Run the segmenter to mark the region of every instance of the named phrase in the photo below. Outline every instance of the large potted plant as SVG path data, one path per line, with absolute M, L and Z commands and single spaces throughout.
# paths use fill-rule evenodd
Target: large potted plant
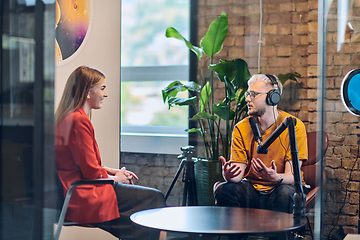
M 220 63 L 213 64 L 214 55 L 220 52 L 227 34 L 228 28 L 228 16 L 223 12 L 220 16 L 211 23 L 205 35 L 200 41 L 199 47 L 193 45 L 187 40 L 174 28 L 170 27 L 166 30 L 166 37 L 171 38 L 175 38 L 183 41 L 190 50 L 195 53 L 199 62 L 200 70 L 199 78 L 195 81 L 190 81 L 186 83 L 175 81 L 169 84 L 166 88 L 162 90 L 163 101 L 168 104 L 169 109 L 174 106 L 188 106 L 194 108 L 195 114 L 188 119 L 197 121 L 199 127 L 190 129 L 186 129 L 189 133 L 194 132 L 199 133 L 204 144 L 205 154 L 205 159 L 200 159 L 195 164 L 195 175 L 198 188 L 202 187 L 201 191 L 198 190 L 199 205 L 206 205 L 211 204 L 212 198 L 212 186 L 214 182 L 222 179 L 221 174 L 221 164 L 218 159 L 221 154 L 229 160 L 230 152 L 231 134 L 236 123 L 247 115 L 247 107 L 244 96 L 247 89 L 247 82 L 251 76 L 246 62 L 242 59 L 226 60 L 220 60 Z M 215 103 L 214 92 L 214 72 L 219 80 L 224 83 L 225 87 L 224 100 Z M 278 76 L 279 80 L 284 83 L 289 79 L 296 80 L 300 75 L 297 73 L 289 73 L 284 75 L 280 74 Z M 210 71 L 208 79 L 205 76 L 204 70 L 202 67 L 202 61 L 209 60 L 208 71 Z M 189 98 L 184 98 L 177 97 L 177 94 L 183 91 L 189 91 Z M 222 128 L 224 122 L 225 129 Z

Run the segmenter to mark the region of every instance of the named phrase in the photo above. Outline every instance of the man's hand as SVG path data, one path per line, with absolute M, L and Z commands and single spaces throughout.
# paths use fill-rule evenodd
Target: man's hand
M 276 171 L 276 167 L 275 162 L 274 160 L 271 161 L 271 165 L 269 168 L 265 166 L 265 164 L 258 158 L 253 158 L 252 161 L 252 167 L 255 173 L 262 179 L 266 181 L 273 182 L 277 182 L 279 179 L 279 175 Z
M 219 159 L 222 163 L 222 170 L 223 176 L 226 181 L 231 181 L 231 179 L 232 179 L 239 176 L 240 175 L 242 171 L 239 165 L 233 164 L 230 163 L 232 162 L 227 162 L 225 158 L 222 156 L 221 155 Z

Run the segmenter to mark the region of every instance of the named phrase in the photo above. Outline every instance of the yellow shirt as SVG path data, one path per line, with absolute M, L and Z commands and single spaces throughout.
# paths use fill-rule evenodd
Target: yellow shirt
M 235 162 L 247 164 L 244 175 L 253 185 L 258 191 L 268 192 L 275 187 L 274 183 L 265 181 L 260 178 L 256 175 L 251 167 L 251 158 L 258 158 L 262 160 L 267 167 L 271 167 L 271 161 L 275 159 L 275 164 L 277 169 L 277 173 L 284 173 L 286 161 L 291 161 L 291 152 L 289 140 L 288 129 L 285 129 L 281 135 L 268 147 L 268 154 L 260 154 L 256 152 L 257 143 L 253 140 L 253 133 L 250 126 L 249 117 L 247 117 L 237 124 L 234 128 L 232 139 L 230 162 Z M 308 155 L 306 130 L 303 122 L 296 117 L 296 122 L 295 131 L 297 143 L 299 158 L 300 161 L 307 161 Z M 278 110 L 279 114 L 275 124 L 274 124 L 268 129 L 264 131 L 260 130 L 262 137 L 262 143 L 266 140 L 284 120 L 287 117 L 295 117 L 283 111 Z M 302 171 L 300 176 L 303 176 Z M 302 179 L 304 185 L 306 184 Z

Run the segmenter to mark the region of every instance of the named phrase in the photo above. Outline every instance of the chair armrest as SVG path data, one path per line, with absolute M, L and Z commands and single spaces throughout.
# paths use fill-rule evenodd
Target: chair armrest
M 71 186 L 75 186 L 76 188 L 76 186 L 85 185 L 91 185 L 108 184 L 113 184 L 114 182 L 114 180 L 112 179 L 95 179 L 93 180 L 80 180 L 74 181 L 71 185 Z
M 310 191 L 306 196 L 305 204 L 306 212 L 310 212 L 308 211 L 313 208 L 315 204 L 315 199 L 318 193 L 319 189 L 319 187 L 316 187 Z
M 113 184 L 115 180 L 111 179 L 95 179 L 93 180 L 78 180 L 73 182 L 68 190 L 66 195 L 65 198 L 61 212 L 58 223 L 58 226 L 54 235 L 54 240 L 58 240 L 60 235 L 61 229 L 64 223 L 65 217 L 70 199 L 72 194 L 76 187 L 86 185 L 92 185 L 109 184 Z

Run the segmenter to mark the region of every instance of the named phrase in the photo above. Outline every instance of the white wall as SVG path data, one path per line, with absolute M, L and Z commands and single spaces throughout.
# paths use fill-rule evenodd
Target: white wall
M 55 74 L 55 108 L 57 106 L 67 79 L 71 72 L 80 65 L 85 65 L 99 69 L 106 75 L 107 90 L 109 97 L 104 100 L 101 110 L 93 110 L 92 124 L 94 125 L 96 137 L 100 151 L 103 165 L 111 167 L 118 167 L 119 163 L 120 111 L 120 42 L 121 0 L 93 0 L 92 9 L 92 19 L 90 22 L 90 28 L 84 40 L 83 44 L 75 55 L 64 61 L 57 64 Z

